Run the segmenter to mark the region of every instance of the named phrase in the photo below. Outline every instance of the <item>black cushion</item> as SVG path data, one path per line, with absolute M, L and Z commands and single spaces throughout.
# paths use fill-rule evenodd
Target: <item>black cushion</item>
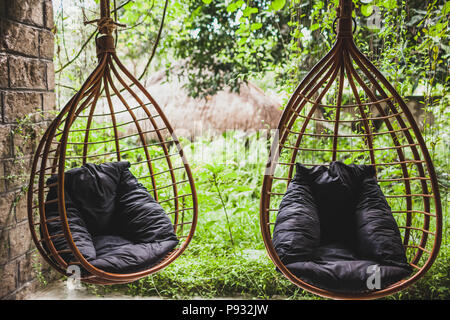
M 384 288 L 392 284 L 401 280 L 410 274 L 409 268 L 405 265 L 401 266 L 385 264 L 378 261 L 372 260 L 360 259 L 354 251 L 341 245 L 326 245 L 315 249 L 316 255 L 309 261 L 295 262 L 285 265 L 291 272 L 303 280 L 322 289 L 330 290 L 334 292 L 349 293 L 360 293 Z M 375 278 L 378 273 L 379 281 L 379 288 Z
M 372 166 L 358 165 L 346 165 L 340 162 L 332 162 L 329 167 L 321 166 L 309 169 L 299 164 L 296 165 L 296 174 L 290 183 L 280 205 L 273 233 L 273 244 L 281 260 L 291 272 L 300 278 L 323 289 L 344 292 L 360 292 L 368 290 L 367 280 L 372 274 L 372 266 L 377 266 L 382 288 L 400 280 L 411 273 L 411 269 L 407 262 L 399 231 L 388 204 L 375 178 L 375 172 Z
M 133 176 L 129 170 L 122 171 L 122 178 L 119 184 L 119 190 L 116 200 L 116 223 L 119 234 L 125 238 L 135 242 L 151 242 L 171 240 L 176 240 L 173 230 L 173 226 L 170 221 L 161 205 L 157 203 L 144 186 Z
M 306 179 L 305 173 L 301 170 L 298 170 L 294 179 L 289 185 L 287 191 L 280 204 L 273 235 L 273 243 L 282 262 L 286 264 L 295 261 L 306 261 L 312 258 L 315 248 L 319 247 L 321 236 L 318 207 L 312 193 L 312 187 Z
M 356 198 L 355 195 L 358 191 L 359 186 L 358 179 L 354 179 L 354 171 L 340 162 L 336 162 L 328 168 L 322 165 L 309 170 L 301 165 L 297 166 L 298 170 L 303 171 L 306 178 L 311 186 L 319 211 L 321 235 L 321 244 L 333 243 L 339 241 L 349 245 L 354 244 L 354 214 Z
M 374 176 L 364 177 L 360 193 L 359 201 L 355 210 L 357 247 L 356 249 L 360 257 L 377 261 L 383 261 L 392 265 L 404 266 L 407 262 L 403 247 L 399 230 L 395 220 L 392 215 L 390 208 Z
M 86 164 L 79 168 L 71 169 L 65 173 L 65 200 L 67 217 L 72 236 L 77 247 L 86 259 L 93 265 L 106 271 L 119 273 L 132 272 L 149 268 L 171 251 L 178 243 L 171 221 L 163 209 L 153 198 L 143 185 L 139 183 L 129 170 L 130 162 L 113 162 L 98 165 L 94 164 Z M 59 212 L 57 203 L 50 203 L 45 206 L 47 219 L 58 216 Z M 62 232 L 61 226 L 58 220 L 47 224 L 50 234 L 54 235 Z M 69 248 L 64 237 L 54 239 L 53 243 L 57 250 L 64 250 Z M 47 202 L 57 197 L 56 187 L 51 187 L 47 196 Z M 73 255 L 70 253 L 61 255 L 68 262 L 73 260 Z M 51 184 L 57 181 L 57 176 L 52 176 L 46 183 Z

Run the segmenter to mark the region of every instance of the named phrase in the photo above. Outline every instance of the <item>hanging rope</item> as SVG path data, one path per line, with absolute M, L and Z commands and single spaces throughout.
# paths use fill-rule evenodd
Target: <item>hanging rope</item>
M 197 223 L 198 205 L 193 177 L 184 155 L 182 148 L 161 108 L 146 89 L 132 74 L 119 59 L 115 51 L 113 32 L 121 25 L 110 19 L 109 0 L 100 0 L 101 18 L 84 24 L 97 23 L 96 39 L 98 62 L 81 87 L 53 120 L 36 148 L 32 166 L 28 191 L 28 210 L 29 226 L 34 243 L 45 260 L 64 276 L 70 266 L 77 265 L 83 270 L 81 281 L 98 284 L 117 284 L 131 282 L 159 271 L 169 265 L 182 254 L 193 237 Z M 164 217 L 170 219 L 167 230 L 171 229 L 171 244 L 158 255 L 152 264 L 147 260 L 123 268 L 116 264 L 113 269 L 103 269 L 86 256 L 77 245 L 75 230 L 71 229 L 72 217 L 70 203 L 65 200 L 64 195 L 72 190 L 65 183 L 67 168 L 89 164 L 94 166 L 114 162 L 119 162 L 126 159 L 129 167 L 133 166 L 136 178 L 166 213 Z M 127 129 L 125 136 L 118 134 L 125 125 Z M 129 260 L 116 257 L 127 265 Z M 129 140 L 132 136 L 135 143 L 130 145 Z M 133 254 L 133 248 L 124 254 Z M 110 221 L 113 234 L 114 222 Z M 147 259 L 153 258 L 148 251 Z M 117 98 L 112 100 L 113 92 Z M 172 151 L 173 144 L 177 149 Z
M 84 22 L 85 25 L 96 23 L 97 23 L 98 29 L 102 34 L 111 35 L 114 30 L 115 30 L 117 26 L 122 27 L 127 27 L 125 26 L 127 25 L 116 22 L 110 17 L 102 17 L 102 18 Z

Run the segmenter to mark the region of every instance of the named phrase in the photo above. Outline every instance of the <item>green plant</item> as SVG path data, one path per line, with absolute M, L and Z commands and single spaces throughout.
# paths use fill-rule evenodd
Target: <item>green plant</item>
M 181 140 L 195 179 L 200 207 L 198 226 L 190 246 L 180 258 L 161 272 L 127 285 L 118 285 L 113 288 L 134 295 L 154 295 L 170 298 L 213 297 L 243 295 L 247 297 L 295 299 L 316 298 L 288 282 L 274 267 L 267 255 L 261 238 L 258 217 L 260 193 L 269 142 L 254 134 L 228 132 L 216 137 L 197 137 L 195 141 Z M 334 42 L 333 24 L 337 0 L 243 1 L 179 0 L 170 4 L 162 41 L 152 70 L 157 70 L 176 58 L 188 59 L 183 71 L 188 75 L 187 89 L 196 97 L 215 93 L 226 85 L 237 88 L 242 81 L 254 81 L 263 88 L 277 92 L 286 99 L 309 69 L 321 58 Z M 448 17 L 450 5 L 441 1 L 372 0 L 355 2 L 358 27 L 356 37 L 357 45 L 375 64 L 403 96 L 413 95 L 421 96 L 426 119 L 423 123 L 423 133 L 438 174 L 444 215 L 444 224 L 442 249 L 435 264 L 424 278 L 408 289 L 387 299 L 450 299 L 449 280 L 450 251 L 448 206 L 450 133 L 448 84 L 450 79 L 448 71 Z M 139 74 L 143 62 L 139 57 L 147 55 L 157 28 L 155 22 L 162 12 L 162 2 L 151 8 L 151 3 L 140 0 L 129 2 L 118 2 L 119 21 L 139 27 L 120 32 L 118 44 L 127 63 Z M 58 75 L 58 102 L 66 100 L 81 83 L 96 62 L 93 44 L 89 44 L 79 57 Z M 57 64 L 63 66 L 91 33 L 79 28 L 73 34 L 62 30 L 63 22 L 73 22 L 77 15 L 69 16 L 61 5 L 57 12 Z M 321 155 L 302 153 L 297 161 L 320 163 L 330 161 Z M 305 137 L 304 142 L 307 148 L 325 147 L 329 141 Z M 356 153 L 343 159 L 346 163 L 367 161 L 367 154 Z M 383 190 L 402 193 L 404 186 L 399 184 L 382 183 Z M 396 156 L 392 152 L 378 153 L 378 162 L 389 162 Z M 392 167 L 383 172 L 386 176 L 400 176 L 399 168 Z M 277 181 L 274 186 L 277 192 L 285 192 L 286 181 Z M 139 153 L 130 153 L 128 159 L 138 162 L 144 157 Z M 402 201 L 392 199 L 390 204 L 394 210 L 403 207 Z M 131 169 L 137 176 L 146 171 L 143 165 Z M 368 22 L 378 14 L 381 23 L 371 27 Z M 91 141 L 106 140 L 104 134 L 94 134 Z M 355 145 L 343 145 L 342 149 L 362 147 L 361 141 Z M 83 136 L 74 134 L 71 138 L 74 142 L 83 141 Z M 382 136 L 375 142 L 380 146 L 388 145 Z M 102 151 L 114 150 L 114 144 L 105 144 Z M 69 152 L 78 156 L 81 150 L 74 146 Z M 136 146 L 136 140 L 123 141 L 129 147 Z M 91 285 L 93 292 L 102 292 L 103 288 Z M 79 166 L 80 162 L 67 163 L 67 168 Z M 421 186 L 414 184 L 412 192 L 418 191 Z M 113 157 L 95 160 L 114 161 Z M 80 122 L 75 125 L 82 128 L 86 125 Z

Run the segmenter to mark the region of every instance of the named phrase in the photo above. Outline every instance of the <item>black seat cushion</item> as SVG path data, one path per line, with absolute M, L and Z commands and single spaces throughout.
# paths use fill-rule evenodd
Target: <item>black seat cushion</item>
M 79 168 L 72 169 L 65 172 L 65 202 L 68 222 L 73 239 L 78 249 L 91 264 L 105 271 L 117 273 L 134 272 L 148 268 L 155 264 L 172 250 L 178 243 L 171 221 L 161 206 L 154 199 L 143 185 L 139 183 L 129 170 L 130 162 L 113 162 L 98 165 L 94 164 L 86 164 Z M 58 203 L 48 203 L 45 207 L 45 214 L 48 220 L 59 216 Z M 50 236 L 63 233 L 59 220 L 47 223 Z M 69 246 L 64 237 L 55 237 L 52 241 L 57 250 L 68 250 Z M 51 186 L 47 196 L 47 202 L 57 198 L 57 187 Z M 66 262 L 73 261 L 74 257 L 71 253 L 60 254 Z M 47 184 L 50 185 L 58 180 L 56 175 L 48 179 Z
M 382 289 L 408 276 L 412 271 L 407 262 L 399 231 L 388 204 L 376 180 L 373 166 L 357 165 L 346 165 L 340 162 L 332 162 L 329 167 L 320 166 L 309 169 L 299 164 L 296 165 L 296 174 L 290 183 L 280 205 L 273 233 L 273 244 L 280 259 L 293 274 L 307 282 L 321 288 L 338 292 L 363 292 L 372 289 Z M 380 282 L 375 281 L 375 272 Z M 367 286 L 368 280 L 374 285 Z

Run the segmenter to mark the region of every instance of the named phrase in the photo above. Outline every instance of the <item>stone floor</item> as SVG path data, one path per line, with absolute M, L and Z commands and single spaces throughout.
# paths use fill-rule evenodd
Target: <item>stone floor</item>
M 47 285 L 45 288 L 44 288 L 37 291 L 29 295 L 24 298 L 26 300 L 133 300 L 137 299 L 142 300 L 160 300 L 161 298 L 156 296 L 154 297 L 144 297 L 138 296 L 134 297 L 117 292 L 112 292 L 102 296 L 89 291 L 86 287 L 80 286 L 80 288 L 72 288 L 68 286 L 67 281 L 59 280 Z
M 29 295 L 24 297 L 24 300 L 162 300 L 163 298 L 156 296 L 147 297 L 126 295 L 119 292 L 110 292 L 104 295 L 99 295 L 89 291 L 86 287 L 82 286 L 78 288 L 72 288 L 63 280 L 57 280 Z M 211 300 L 245 300 L 249 298 L 241 296 L 235 296 L 233 297 L 220 297 L 214 298 Z M 199 297 L 194 297 L 189 300 L 202 300 L 205 298 Z M 277 297 L 273 299 L 284 299 L 281 297 Z

